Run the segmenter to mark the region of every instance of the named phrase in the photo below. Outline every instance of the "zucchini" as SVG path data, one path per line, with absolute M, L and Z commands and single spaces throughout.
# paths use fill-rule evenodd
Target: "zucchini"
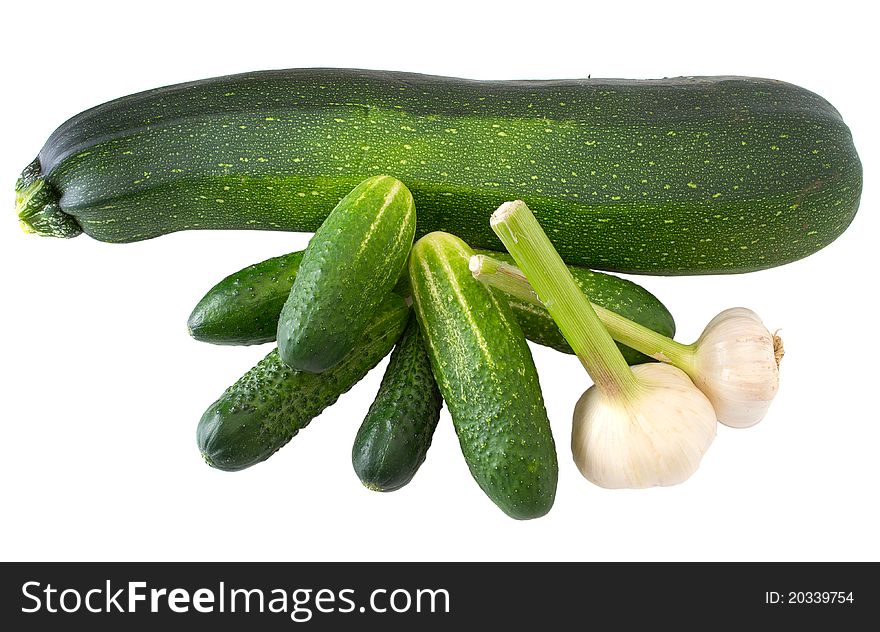
M 304 251 L 297 251 L 248 266 L 226 277 L 207 292 L 191 312 L 187 324 L 190 335 L 197 340 L 219 345 L 253 345 L 276 341 L 279 316 L 292 288 Z
M 164 87 L 121 98 L 78 114 L 55 130 L 17 185 L 17 206 L 23 227 L 41 234 L 69 237 L 81 231 L 106 242 L 130 242 L 185 229 L 253 229 L 315 231 L 337 201 L 364 178 L 385 172 L 404 181 L 413 192 L 422 231 L 444 230 L 457 234 L 473 246 L 503 250 L 485 219 L 489 211 L 510 198 L 527 201 L 566 262 L 595 268 L 649 274 L 731 273 L 765 268 L 802 258 L 832 242 L 850 223 L 858 206 L 862 184 L 862 168 L 848 129 L 836 109 L 818 95 L 781 81 L 739 77 L 695 77 L 655 80 L 474 81 L 405 73 L 343 69 L 299 69 L 241 74 Z
M 265 460 L 283 446 L 315 417 L 352 387 L 390 351 L 406 326 L 410 311 L 406 301 L 395 294 L 388 294 L 354 350 L 333 368 L 319 375 L 293 370 L 282 363 L 276 348 L 223 393 L 204 413 L 197 427 L 197 443 L 204 460 L 211 466 L 221 470 L 238 471 Z
M 279 316 L 277 338 L 279 355 L 284 363 L 294 369 L 319 373 L 333 367 L 355 347 L 378 306 L 401 276 L 414 236 L 416 219 L 412 196 L 404 184 L 389 176 L 377 176 L 360 183 L 338 203 L 311 239 L 304 253 L 291 290 Z
M 227 277 L 216 285 L 199 301 L 188 322 L 190 332 L 196 339 L 217 344 L 258 344 L 274 340 L 281 308 L 292 287 L 302 251 L 276 257 L 247 267 Z M 576 266 L 569 266 L 573 276 L 592 301 L 671 338 L 675 332 L 675 323 L 669 311 L 655 296 L 642 287 L 628 280 Z M 567 342 L 548 313 L 514 297 L 507 296 L 514 317 L 529 340 L 568 353 L 572 352 Z M 650 361 L 649 357 L 623 345 L 618 345 L 630 365 Z M 407 274 L 403 274 L 394 291 L 405 298 L 411 295 Z M 484 250 L 475 251 L 513 264 L 510 254 Z
M 424 346 L 416 318 L 412 316 L 406 330 L 393 351 L 377 395 L 359 429 L 352 447 L 352 464 L 361 482 L 368 488 L 375 491 L 394 491 L 408 484 L 424 461 L 440 416 L 443 401 L 432 373 L 427 352 Z
M 436 232 L 421 238 L 414 246 L 410 256 L 409 271 L 415 309 L 426 343 L 433 373 L 452 418 L 463 454 L 473 476 L 485 493 L 509 516 L 519 519 L 535 518 L 548 513 L 554 501 L 558 475 L 556 451 L 535 367 L 526 340 L 505 300 L 473 278 L 469 269 L 469 259 L 473 252 L 464 242 L 452 235 Z

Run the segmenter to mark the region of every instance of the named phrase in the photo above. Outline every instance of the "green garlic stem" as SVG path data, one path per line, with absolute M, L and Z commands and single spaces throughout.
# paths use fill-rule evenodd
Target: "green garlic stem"
M 694 351 L 694 345 L 688 345 L 677 342 L 596 303 L 591 303 L 596 314 L 613 339 L 657 360 L 672 364 L 689 372 Z M 476 279 L 507 294 L 537 307 L 545 307 L 524 274 L 519 268 L 486 255 L 475 255 L 471 258 L 470 269 Z
M 673 340 L 601 306 L 594 306 L 601 322 L 607 329 L 613 339 L 625 345 L 659 361 L 671 364 L 689 372 L 694 352 L 694 345 L 687 345 Z
M 493 214 L 490 222 L 494 231 L 525 275 L 595 384 L 609 397 L 634 397 L 639 389 L 639 384 L 611 337 L 600 321 L 589 300 L 581 290 L 529 208 L 521 201 L 503 203 Z
M 486 255 L 472 255 L 469 262 L 469 268 L 476 279 L 507 294 L 530 304 L 543 308 L 544 306 L 526 277 L 520 269 L 515 266 Z

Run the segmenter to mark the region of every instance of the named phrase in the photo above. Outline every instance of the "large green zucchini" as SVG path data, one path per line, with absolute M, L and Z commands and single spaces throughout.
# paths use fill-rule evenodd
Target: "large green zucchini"
M 847 227 L 856 212 L 862 185 L 862 169 L 848 128 L 829 102 L 806 90 L 780 81 L 737 77 L 705 77 L 646 80 L 476 81 L 393 72 L 337 69 L 299 69 L 234 75 L 156 89 L 109 102 L 75 116 L 55 131 L 19 181 L 17 204 L 23 226 L 38 233 L 69 237 L 81 231 L 106 242 L 129 242 L 186 229 L 226 229 L 315 230 L 341 197 L 364 178 L 382 173 L 397 177 L 411 189 L 419 212 L 419 233 L 446 229 L 476 247 L 501 248 L 488 226 L 488 214 L 503 201 L 520 198 L 528 202 L 566 262 L 625 272 L 680 274 L 748 271 L 786 263 L 810 254 L 831 242 Z

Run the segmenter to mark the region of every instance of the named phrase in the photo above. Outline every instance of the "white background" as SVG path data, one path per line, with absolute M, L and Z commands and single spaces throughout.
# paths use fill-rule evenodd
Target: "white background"
M 877 302 L 878 212 L 873 176 L 877 159 L 876 22 L 866 14 L 868 3 L 670 3 L 592 3 L 364 2 L 352 3 L 142 3 L 2 3 L 3 137 L 0 161 L 6 211 L 0 215 L 2 371 L 0 378 L 0 560 L 878 560 L 878 474 L 880 419 L 877 410 Z M 189 340 L 184 324 L 193 303 L 217 280 L 247 264 L 306 246 L 304 233 L 187 232 L 129 245 L 105 245 L 84 236 L 67 241 L 23 235 L 13 212 L 13 181 L 57 125 L 83 109 L 128 93 L 176 82 L 257 69 L 311 66 L 369 67 L 479 78 L 652 77 L 735 74 L 781 78 L 818 92 L 836 105 L 851 128 L 866 171 L 861 210 L 848 232 L 828 248 L 805 260 L 773 270 L 738 276 L 640 279 L 674 312 L 682 341 L 695 338 L 713 315 L 727 306 L 749 305 L 786 339 L 781 390 L 764 423 L 745 431 L 722 427 L 696 475 L 677 488 L 608 492 L 582 479 L 568 451 L 571 408 L 589 381 L 574 358 L 533 346 L 561 459 L 557 504 L 547 517 L 529 522 L 511 521 L 484 496 L 468 473 L 445 410 L 427 460 L 410 486 L 388 495 L 362 488 L 350 465 L 351 441 L 382 376 L 379 367 L 269 461 L 237 474 L 207 468 L 195 447 L 195 426 L 204 408 L 270 348 L 219 348 Z

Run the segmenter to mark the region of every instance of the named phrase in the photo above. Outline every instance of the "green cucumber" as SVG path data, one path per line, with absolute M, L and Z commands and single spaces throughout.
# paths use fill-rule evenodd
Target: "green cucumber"
M 554 501 L 558 474 L 556 451 L 535 367 L 525 338 L 504 298 L 496 295 L 473 277 L 469 269 L 469 259 L 473 252 L 464 242 L 452 235 L 436 232 L 421 238 L 414 246 L 410 255 L 409 270 L 415 309 L 425 339 L 432 370 L 451 415 L 463 454 L 473 476 L 485 493 L 509 516 L 519 519 L 539 518 L 549 511 Z
M 416 218 L 412 195 L 403 183 L 389 176 L 377 176 L 360 183 L 339 202 L 311 239 L 304 253 L 291 290 L 279 316 L 277 338 L 279 355 L 284 363 L 294 369 L 318 373 L 331 368 L 354 349 L 378 306 L 401 276 L 414 238 Z
M 188 229 L 253 229 L 315 231 L 337 201 L 364 178 L 386 172 L 409 185 L 420 213 L 419 231 L 445 230 L 459 235 L 473 246 L 502 250 L 485 217 L 504 200 L 523 199 L 531 207 L 566 262 L 594 268 L 652 274 L 727 273 L 757 270 L 799 259 L 829 244 L 849 225 L 858 207 L 863 173 L 849 130 L 836 110 L 819 95 L 781 81 L 739 77 L 695 77 L 655 80 L 474 81 L 405 73 L 343 69 L 293 69 L 219 77 L 151 90 L 106 103 L 73 117 L 53 133 L 17 185 L 17 206 L 23 227 L 41 234 L 69 237 L 82 231 L 102 241 L 130 242 Z
M 214 344 L 229 345 L 253 345 L 276 341 L 279 315 L 292 287 L 303 256 L 303 251 L 297 251 L 251 265 L 228 276 L 209 290 L 193 309 L 187 324 L 190 335 L 197 340 Z
M 274 340 L 281 308 L 292 287 L 302 253 L 296 252 L 252 265 L 225 278 L 204 296 L 193 311 L 188 324 L 191 333 L 196 339 L 219 344 L 257 344 Z M 576 266 L 568 266 L 574 277 L 592 301 L 669 337 L 674 337 L 675 325 L 672 315 L 654 295 L 631 281 Z M 568 353 L 573 353 L 549 313 L 508 295 L 508 300 L 517 322 L 529 340 Z M 629 364 L 651 361 L 649 357 L 623 345 L 618 345 Z M 408 275 L 403 274 L 394 291 L 402 296 L 410 296 Z M 506 253 L 484 250 L 475 251 L 512 263 L 512 258 Z
M 646 289 L 631 281 L 610 275 L 592 271 L 586 268 L 568 265 L 569 269 L 578 285 L 591 301 L 670 338 L 675 335 L 675 323 L 672 315 L 660 301 Z M 547 311 L 515 297 L 505 294 L 517 321 L 529 340 L 568 354 L 573 354 L 571 347 Z M 622 344 L 616 343 L 628 364 L 632 365 L 653 361 L 650 357 Z M 485 254 L 514 265 L 514 259 L 507 253 L 478 250 L 477 254 Z
M 366 487 L 375 491 L 394 491 L 408 484 L 424 461 L 440 416 L 443 401 L 433 375 L 417 321 L 413 316 L 392 354 L 377 395 L 359 429 L 352 447 L 352 462 L 355 472 Z
M 249 467 L 266 459 L 282 447 L 314 418 L 352 387 L 390 351 L 406 326 L 410 311 L 406 301 L 397 295 L 389 294 L 380 306 L 355 349 L 333 368 L 319 375 L 293 370 L 283 364 L 275 349 L 230 387 L 203 414 L 197 429 L 197 444 L 205 461 L 217 470 L 236 471 Z

